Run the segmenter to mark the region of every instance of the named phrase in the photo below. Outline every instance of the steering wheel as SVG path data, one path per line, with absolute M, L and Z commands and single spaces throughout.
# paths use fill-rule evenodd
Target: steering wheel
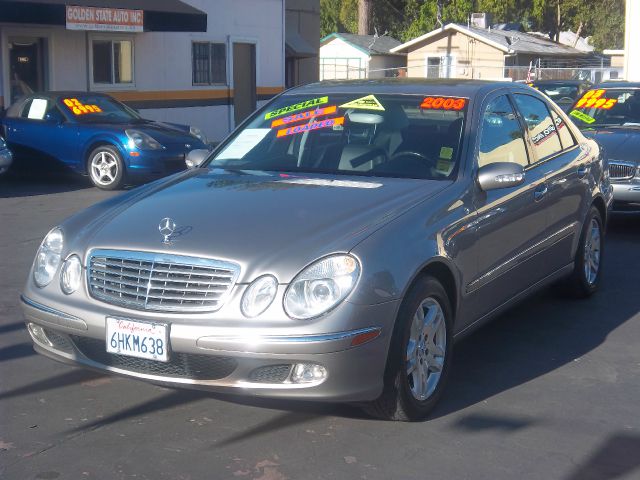
M 402 151 L 394 153 L 390 158 L 390 162 L 396 160 L 399 158 L 406 157 L 416 159 L 418 159 L 427 163 L 429 168 L 435 168 L 436 164 L 436 161 L 419 152 L 410 150 L 405 150 L 407 151 Z

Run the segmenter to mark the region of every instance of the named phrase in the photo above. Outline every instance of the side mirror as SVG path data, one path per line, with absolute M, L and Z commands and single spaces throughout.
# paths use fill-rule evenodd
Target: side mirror
M 205 149 L 194 149 L 189 152 L 186 157 L 185 161 L 187 168 L 191 169 L 198 168 L 208 157 L 211 152 Z
M 502 188 L 507 188 L 517 186 L 523 183 L 525 178 L 525 173 L 522 165 L 516 163 L 506 162 L 496 162 L 484 166 L 479 169 L 477 177 L 480 188 L 485 191 Z

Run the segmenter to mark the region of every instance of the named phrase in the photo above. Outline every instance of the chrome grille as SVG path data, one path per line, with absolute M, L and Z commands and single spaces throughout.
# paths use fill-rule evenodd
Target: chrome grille
M 635 173 L 637 167 L 633 164 L 627 163 L 609 162 L 609 170 L 610 178 L 615 179 L 630 179 L 634 177 Z
M 164 254 L 115 250 L 95 250 L 90 253 L 88 264 L 88 279 L 89 291 L 94 298 L 108 303 L 135 309 L 165 312 L 201 312 L 218 310 L 223 305 L 239 274 L 239 266 L 233 263 L 193 257 Z

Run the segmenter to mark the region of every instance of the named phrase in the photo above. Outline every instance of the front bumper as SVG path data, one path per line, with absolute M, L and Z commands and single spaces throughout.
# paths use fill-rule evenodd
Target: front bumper
M 191 150 L 207 148 L 200 144 L 196 144 L 189 148 L 185 148 L 169 147 L 165 149 L 156 151 L 149 150 L 143 151 L 133 151 L 138 156 L 131 156 L 132 152 L 127 152 L 128 157 L 127 174 L 132 180 L 143 180 L 162 177 L 179 172 L 187 168 L 185 161 L 186 157 Z
M 47 338 L 39 340 L 29 328 L 36 351 L 55 360 L 174 387 L 188 387 L 244 395 L 330 401 L 363 401 L 376 399 L 382 391 L 384 371 L 391 329 L 384 324 L 395 317 L 398 301 L 371 306 L 360 306 L 347 303 L 340 305 L 344 315 L 364 319 L 372 326 L 338 332 L 287 333 L 281 328 L 272 334 L 258 333 L 249 328 L 222 329 L 218 327 L 205 327 L 200 323 L 172 323 L 170 330 L 171 361 L 167 364 L 106 353 L 105 342 L 105 318 L 108 312 L 87 311 L 78 315 L 77 308 L 72 315 L 22 296 L 22 307 L 27 323 L 42 326 Z M 313 383 L 293 383 L 290 378 L 293 365 L 301 363 L 322 365 L 328 371 L 325 380 Z M 353 339 L 367 336 L 369 341 L 352 347 Z
M 640 180 L 637 176 L 632 179 L 621 181 L 612 180 L 611 184 L 613 188 L 614 206 L 614 210 L 624 209 L 627 210 L 634 207 L 640 211 Z

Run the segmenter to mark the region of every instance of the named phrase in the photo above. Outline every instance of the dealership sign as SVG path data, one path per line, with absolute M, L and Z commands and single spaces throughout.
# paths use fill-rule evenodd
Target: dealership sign
M 143 32 L 143 10 L 136 10 L 101 7 L 91 7 L 66 5 L 66 28 L 69 30 L 86 30 L 105 31 L 128 32 Z

